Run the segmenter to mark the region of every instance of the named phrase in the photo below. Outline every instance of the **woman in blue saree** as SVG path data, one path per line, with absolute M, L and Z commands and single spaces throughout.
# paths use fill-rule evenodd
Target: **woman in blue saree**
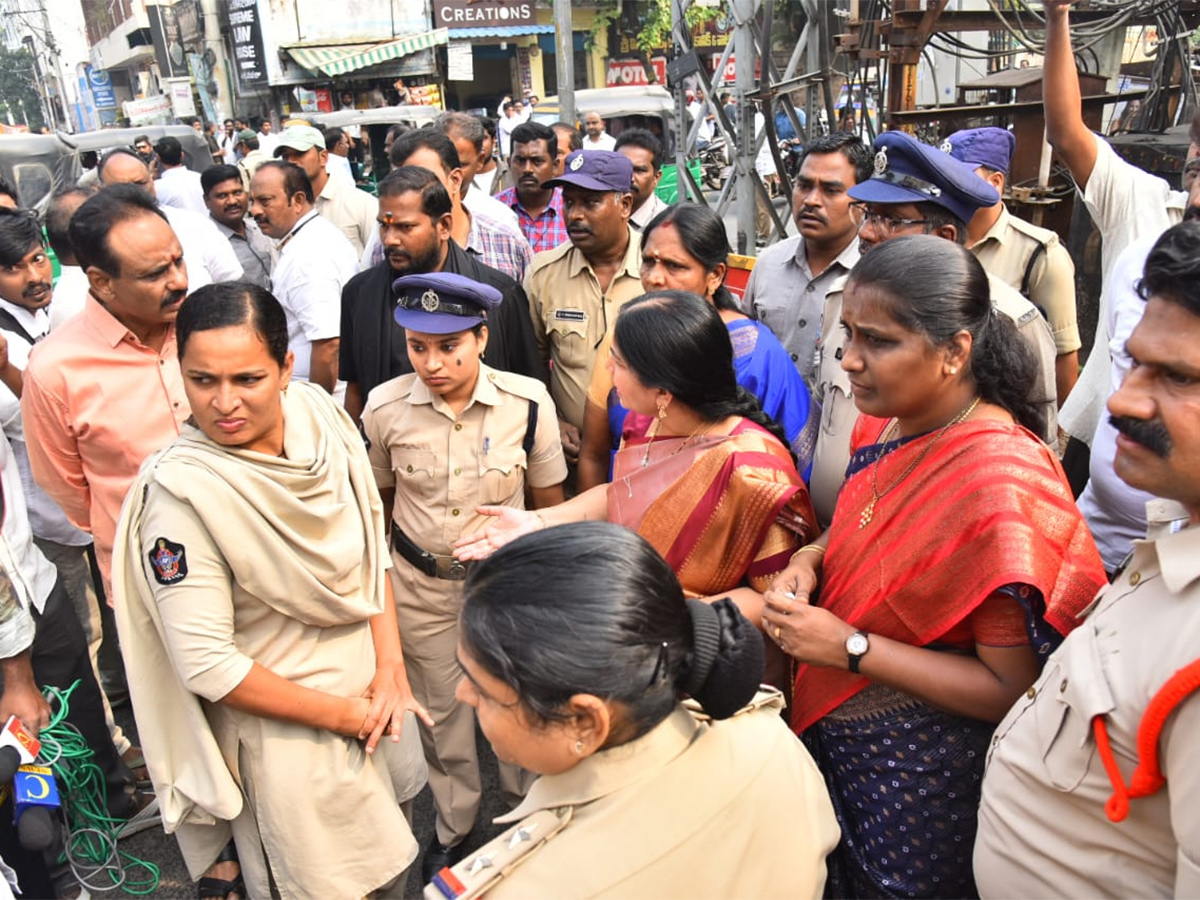
M 743 314 L 724 282 L 730 250 L 723 221 L 710 208 L 688 203 L 670 207 L 651 220 L 643 233 L 641 279 L 645 291 L 686 290 L 708 299 L 717 309 L 730 335 L 737 383 L 758 398 L 764 412 L 782 428 L 806 483 L 809 475 L 819 420 L 807 389 L 787 351 L 767 327 Z M 580 491 L 610 480 L 612 456 L 627 428 L 643 434 L 646 424 L 620 404 L 606 365 L 595 366 L 588 393 L 578 477 Z M 607 359 L 611 340 L 607 336 L 598 351 L 597 360 Z

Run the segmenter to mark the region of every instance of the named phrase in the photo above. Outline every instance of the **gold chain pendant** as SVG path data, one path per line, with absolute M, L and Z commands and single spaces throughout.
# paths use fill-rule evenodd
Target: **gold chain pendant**
M 864 509 L 860 515 L 859 529 L 862 529 L 872 521 L 877 498 L 873 498 Z

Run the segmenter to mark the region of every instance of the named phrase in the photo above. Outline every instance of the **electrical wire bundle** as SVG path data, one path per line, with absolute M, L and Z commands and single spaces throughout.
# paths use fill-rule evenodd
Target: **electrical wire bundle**
M 50 724 L 38 734 L 42 747 L 38 762 L 53 769 L 58 782 L 68 825 L 68 834 L 65 850 L 67 863 L 78 882 L 90 892 L 104 892 L 120 888 L 132 895 L 149 895 L 158 888 L 160 877 L 159 866 L 119 850 L 118 835 L 125 821 L 111 817 L 107 812 L 105 775 L 94 761 L 94 754 L 76 728 L 66 721 L 70 695 L 79 682 L 64 691 L 46 687 L 44 693 L 54 712 Z M 130 874 L 143 869 L 147 876 L 134 879 Z

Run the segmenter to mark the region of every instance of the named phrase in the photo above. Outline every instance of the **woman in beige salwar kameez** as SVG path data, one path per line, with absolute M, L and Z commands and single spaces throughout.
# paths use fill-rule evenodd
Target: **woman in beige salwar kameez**
M 425 782 L 425 767 L 410 710 L 426 717 L 409 690 L 386 572 L 389 563 L 382 508 L 362 441 L 346 414 L 319 387 L 289 382 L 291 364 L 284 311 L 269 293 L 255 286 L 231 282 L 200 289 L 182 304 L 177 322 L 179 356 L 193 417 L 173 444 L 147 461 L 126 500 L 117 541 L 117 616 L 137 723 L 167 831 L 175 831 L 193 878 L 211 866 L 233 835 L 248 896 L 360 897 L 388 888 L 415 858 L 417 847 L 401 807 Z M 204 897 L 244 891 L 232 882 L 200 887 Z

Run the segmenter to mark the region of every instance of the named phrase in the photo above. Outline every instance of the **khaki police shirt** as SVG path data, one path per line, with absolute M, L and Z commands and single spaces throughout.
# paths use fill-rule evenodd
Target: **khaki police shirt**
M 569 241 L 556 248 L 536 254 L 526 279 L 525 288 L 529 298 L 535 336 L 544 361 L 552 364 L 550 390 L 562 420 L 582 429 L 587 388 L 599 345 L 604 337 L 612 328 L 621 306 L 644 292 L 640 279 L 640 236 L 631 230 L 626 256 L 605 293 L 601 291 L 595 271 L 584 255 Z
M 381 489 L 396 488 L 392 518 L 410 539 L 429 553 L 449 555 L 453 541 L 488 521 L 475 510 L 481 504 L 524 508 L 524 484 L 539 488 L 560 484 L 567 475 L 554 404 L 543 385 L 534 379 L 482 366 L 471 402 L 456 414 L 414 374 L 402 375 L 375 388 L 368 396 L 363 416 L 363 431 L 369 443 L 368 453 L 377 483 Z M 528 457 L 523 449 L 531 402 L 539 406 L 534 442 Z
M 851 394 L 849 380 L 841 366 L 844 332 L 841 326 L 842 297 L 848 275 L 832 286 L 826 298 L 822 321 L 823 332 L 819 353 L 817 397 L 821 405 L 821 419 L 809 484 L 810 495 L 821 526 L 829 527 L 850 457 L 850 436 L 858 411 Z M 1039 437 L 1053 448 L 1057 446 L 1057 415 L 1055 369 L 1055 348 L 1048 323 L 1028 300 L 994 276 L 988 275 L 994 307 L 1014 320 L 1020 335 L 1037 359 L 1038 376 L 1031 388 L 1032 397 L 1042 410 L 1046 425 Z
M 519 824 L 452 868 L 449 896 L 434 882 L 424 889 L 427 900 L 487 898 L 640 898 L 821 897 L 826 876 L 825 858 L 841 837 L 823 779 L 807 751 L 781 719 L 782 699 L 776 691 L 764 690 L 747 710 L 720 722 L 699 721 L 681 706 L 642 738 L 588 757 L 564 773 L 539 778 L 518 808 L 496 821 Z
M 1029 271 L 1027 298 L 1048 318 L 1058 355 L 1074 352 L 1081 348 L 1077 319 L 1074 264 L 1055 232 L 1031 224 L 1010 213 L 1003 205 L 1000 216 L 989 231 L 970 249 L 987 271 L 1019 292 Z M 1030 269 L 1030 262 L 1036 252 L 1037 257 Z
M 1105 805 L 1114 790 L 1098 753 L 1092 719 L 1103 715 L 1122 780 L 1127 784 L 1140 757 L 1137 734 L 1149 701 L 1176 671 L 1200 657 L 1200 526 L 1192 526 L 1155 540 L 1136 541 L 1130 562 L 1112 584 L 1102 589 L 1081 623 L 1050 658 L 1039 680 L 1020 698 L 997 728 L 987 762 L 974 860 L 976 878 L 982 897 L 1200 897 L 1200 769 L 1196 759 L 1200 738 L 1200 693 L 1190 693 L 1167 719 L 1155 748 L 1166 783 L 1154 795 L 1131 799 L 1127 819 L 1116 824 L 1106 816 Z M 1148 503 L 1149 519 L 1173 515 L 1163 500 Z

